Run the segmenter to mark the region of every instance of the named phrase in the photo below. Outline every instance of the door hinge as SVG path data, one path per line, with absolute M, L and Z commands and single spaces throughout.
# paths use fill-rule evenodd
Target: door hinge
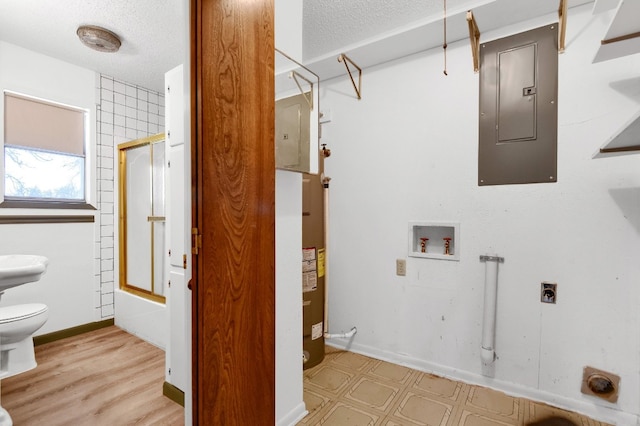
M 198 255 L 199 254 L 199 250 L 202 246 L 202 238 L 201 234 L 199 234 L 198 228 L 192 228 L 192 237 L 193 235 L 192 244 L 192 254 Z
M 169 289 L 171 286 L 171 282 L 172 281 L 168 280 L 168 285 Z
M 183 254 L 183 269 L 187 269 L 187 255 L 185 254 Z

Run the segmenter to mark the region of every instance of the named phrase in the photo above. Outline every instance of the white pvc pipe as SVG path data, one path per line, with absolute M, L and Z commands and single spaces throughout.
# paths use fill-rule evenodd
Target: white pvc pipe
M 495 335 L 496 315 L 497 295 L 498 273 L 498 264 L 501 260 L 495 255 L 490 256 L 481 256 L 481 260 L 485 260 L 485 278 L 484 305 L 483 324 L 481 348 L 481 358 L 483 365 L 487 366 L 494 362 L 495 358 Z
M 324 336 L 326 339 L 339 338 L 350 338 L 356 334 L 358 329 L 354 326 L 349 332 L 336 334 L 325 333 Z
M 323 172 L 322 178 L 324 201 L 323 209 L 324 229 L 324 250 L 325 248 L 324 264 L 324 334 L 328 335 L 328 309 L 329 305 L 328 280 L 328 271 L 329 239 L 329 182 L 330 178 L 325 177 Z

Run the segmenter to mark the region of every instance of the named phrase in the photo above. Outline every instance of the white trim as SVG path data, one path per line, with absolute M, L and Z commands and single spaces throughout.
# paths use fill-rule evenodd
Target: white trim
M 294 426 L 308 414 L 304 402 L 302 402 L 292 410 L 286 415 L 281 418 L 282 419 L 277 420 L 276 425 L 279 426 Z

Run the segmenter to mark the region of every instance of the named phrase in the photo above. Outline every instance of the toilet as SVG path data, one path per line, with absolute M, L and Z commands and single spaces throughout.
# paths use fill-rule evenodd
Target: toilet
M 0 307 L 0 378 L 6 378 L 32 369 L 37 366 L 35 355 L 32 335 L 45 324 L 48 318 L 48 307 L 41 303 L 32 303 Z

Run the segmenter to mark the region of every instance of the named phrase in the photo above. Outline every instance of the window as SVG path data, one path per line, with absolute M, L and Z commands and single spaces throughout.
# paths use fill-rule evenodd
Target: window
M 50 207 L 51 203 L 62 204 L 84 204 L 86 200 L 85 189 L 85 147 L 86 125 L 88 113 L 84 110 L 5 92 L 4 99 L 4 198 L 5 202 L 23 202 L 19 206 Z

